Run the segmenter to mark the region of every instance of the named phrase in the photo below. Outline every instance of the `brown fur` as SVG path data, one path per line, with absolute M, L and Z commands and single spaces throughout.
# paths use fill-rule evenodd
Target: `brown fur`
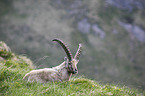
M 47 68 L 35 70 L 33 70 L 26 74 L 23 78 L 23 80 L 27 80 L 28 82 L 32 82 L 47 83 L 49 81 L 53 81 L 51 82 L 58 81 L 67 81 L 71 78 L 72 74 L 74 74 L 78 73 L 77 67 L 78 61 L 79 63 L 79 58 L 81 53 L 82 47 L 80 43 L 79 46 L 79 47 L 76 53 L 74 58 L 73 58 L 71 53 L 69 49 L 66 44 L 62 41 L 58 39 L 54 39 L 53 41 L 55 41 L 59 43 L 64 49 L 67 55 L 67 59 L 65 56 L 64 61 L 63 63 L 62 63 L 58 66 L 51 68 Z
M 66 62 L 64 61 L 63 63 L 58 66 L 51 68 L 47 68 L 35 70 L 33 70 L 28 73 L 24 76 L 23 80 L 27 80 L 28 82 L 32 82 L 47 83 L 49 81 L 53 81 L 51 82 L 58 81 L 67 81 L 71 78 L 72 74 L 73 73 L 68 72 L 68 70 L 66 66 Z M 78 62 L 75 60 L 73 60 L 73 64 L 72 64 L 73 66 L 71 67 L 78 67 L 76 66 Z

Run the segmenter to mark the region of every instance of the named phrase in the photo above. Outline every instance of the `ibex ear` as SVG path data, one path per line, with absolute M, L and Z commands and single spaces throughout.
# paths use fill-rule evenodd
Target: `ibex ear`
M 64 61 L 67 62 L 67 57 L 64 57 Z

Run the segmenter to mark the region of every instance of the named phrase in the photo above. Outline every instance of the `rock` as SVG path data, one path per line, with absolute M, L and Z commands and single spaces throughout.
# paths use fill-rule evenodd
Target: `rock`
M 112 33 L 116 35 L 117 33 L 118 35 L 118 30 L 117 29 L 113 29 L 112 32 Z
M 87 19 L 82 19 L 84 20 L 79 21 L 77 25 L 77 29 L 82 33 L 90 33 L 91 24 L 89 23 Z
M 128 32 L 129 32 L 141 42 L 144 42 L 145 44 L 145 31 L 140 27 L 139 26 L 126 23 L 119 21 L 119 24 Z
M 77 29 L 82 33 L 87 34 L 85 33 L 90 33 L 91 31 L 96 35 L 100 37 L 101 39 L 105 38 L 106 35 L 104 31 L 100 28 L 99 28 L 97 24 L 91 24 L 90 21 L 89 23 L 87 19 L 82 19 L 84 20 L 79 21 L 77 25 Z
M 140 9 L 144 10 L 145 6 L 145 4 L 144 0 L 106 0 L 106 4 L 107 3 L 118 8 L 126 10 L 133 11 L 133 9 Z
M 0 41 L 0 51 L 12 52 L 11 51 L 11 50 L 7 45 L 7 44 L 2 41 Z
M 95 25 L 92 25 L 92 30 L 94 34 L 95 32 L 95 35 L 100 35 L 98 36 L 102 39 L 105 38 L 106 34 L 105 33 L 102 29 L 99 28 L 97 24 L 93 24 Z
M 133 33 L 138 40 L 145 43 L 145 31 L 138 26 L 134 26 L 133 29 L 134 30 Z

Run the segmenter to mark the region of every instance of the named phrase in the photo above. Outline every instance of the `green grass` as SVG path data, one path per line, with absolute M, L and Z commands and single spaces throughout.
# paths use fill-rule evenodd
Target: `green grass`
M 61 1 L 66 3 L 58 3 L 57 0 L 47 0 L 40 2 L 37 0 L 0 0 L 0 39 L 8 43 L 11 47 L 14 52 L 21 54 L 27 54 L 34 62 L 33 64 L 38 68 L 51 67 L 55 66 L 61 62 L 66 54 L 58 44 L 51 41 L 52 39 L 57 38 L 62 40 L 69 46 L 71 51 L 74 56 L 78 47 L 78 43 L 82 43 L 83 49 L 81 57 L 78 65 L 79 71 L 79 75 L 84 75 L 90 78 L 101 81 L 106 82 L 113 82 L 117 83 L 120 82 L 128 86 L 145 89 L 144 83 L 145 79 L 145 74 L 144 70 L 145 66 L 144 61 L 145 63 L 145 44 L 137 39 L 131 32 L 127 32 L 119 23 L 119 21 L 126 23 L 132 21 L 134 25 L 145 29 L 145 23 L 144 12 L 140 10 L 131 12 L 119 9 L 112 6 L 106 4 L 106 0 L 75 0 L 68 0 L 70 1 L 62 0 Z M 91 25 L 90 29 L 90 33 L 85 34 L 78 32 L 78 22 L 83 19 L 87 19 L 89 24 Z M 106 34 L 104 39 L 101 39 L 99 35 L 95 35 L 92 29 L 92 25 L 98 25 Z M 8 51 L 0 53 L 2 58 L 9 58 L 14 55 Z M 11 63 L 6 66 L 11 66 Z
M 22 80 L 23 76 L 32 69 L 32 66 L 30 60 L 28 60 L 28 58 L 17 55 L 13 53 L 10 53 L 14 55 L 9 57 L 7 57 L 0 60 L 0 96 L 16 96 L 17 93 L 17 96 L 107 96 L 111 95 L 112 96 L 141 96 L 145 95 L 145 92 L 141 91 L 142 90 L 127 88 L 127 86 L 119 86 L 107 84 L 100 84 L 99 82 L 82 77 L 72 77 L 70 81 L 58 82 L 48 82 L 47 84 L 35 83 L 37 82 L 31 83 L 27 82 Z M 5 50 L 1 50 L 1 54 L 3 52 L 6 53 Z

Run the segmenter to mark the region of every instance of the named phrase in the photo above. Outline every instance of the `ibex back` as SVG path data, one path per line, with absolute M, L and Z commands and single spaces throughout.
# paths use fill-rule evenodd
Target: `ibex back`
M 67 56 L 67 57 L 64 58 L 64 62 L 57 66 L 52 68 L 47 68 L 35 70 L 33 70 L 26 74 L 23 78 L 23 79 L 28 81 L 29 82 L 33 82 L 46 83 L 50 81 L 67 81 L 71 78 L 72 74 L 74 74 L 78 73 L 77 65 L 79 61 L 79 58 L 82 50 L 82 46 L 83 45 L 79 44 L 79 47 L 74 57 L 74 59 L 71 52 L 67 45 L 61 40 L 57 39 L 53 39 L 52 41 L 56 41 L 57 42 L 61 45 L 65 52 Z

